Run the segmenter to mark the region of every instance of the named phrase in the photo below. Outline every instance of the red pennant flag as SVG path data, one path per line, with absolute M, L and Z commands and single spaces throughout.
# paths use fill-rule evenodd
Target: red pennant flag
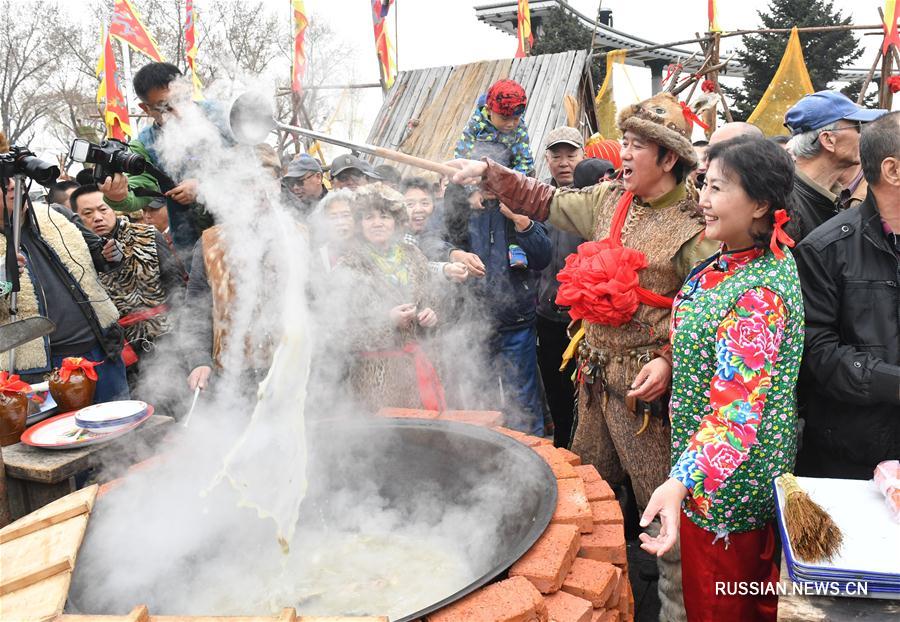
M 306 59 L 304 43 L 305 41 L 305 32 L 309 23 L 305 9 L 304 0 L 292 0 L 294 29 L 294 46 L 292 68 L 292 91 L 298 94 L 302 91 L 302 84 L 306 66 Z
M 197 49 L 198 49 L 196 37 L 196 12 L 193 5 L 193 0 L 186 0 L 186 18 L 184 26 L 185 46 L 185 54 L 187 64 L 191 72 L 193 88 L 193 98 L 196 100 L 202 99 L 201 84 L 197 72 L 196 63 Z
M 121 77 L 118 73 L 109 31 L 103 35 L 103 46 L 96 70 L 96 74 L 100 81 L 97 96 L 98 106 L 102 109 L 108 137 L 124 141 L 126 136 L 132 134 L 124 95 L 121 86 Z
M 518 41 L 518 45 L 515 57 L 520 58 L 526 57 L 530 49 L 534 42 L 533 34 L 531 29 L 530 10 L 528 0 L 518 0 L 518 8 L 517 12 L 518 18 L 517 35 Z
M 113 36 L 123 41 L 136 50 L 159 62 L 163 60 L 159 52 L 155 41 L 141 21 L 138 13 L 129 0 L 114 0 L 114 8 L 109 32 Z
M 890 45 L 894 45 L 900 53 L 900 31 L 898 31 L 898 19 L 900 19 L 900 0 L 885 0 L 884 15 L 884 21 L 883 25 L 885 32 L 885 36 L 882 49 L 883 54 L 887 54 Z
M 394 0 L 372 0 L 372 9 L 376 50 L 380 65 L 380 69 L 385 88 L 390 88 L 394 81 L 396 72 L 396 66 L 394 58 L 394 49 L 387 32 L 385 20 Z

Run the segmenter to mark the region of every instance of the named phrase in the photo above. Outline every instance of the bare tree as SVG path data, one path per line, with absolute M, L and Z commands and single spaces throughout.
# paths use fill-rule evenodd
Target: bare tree
M 34 11 L 32 7 L 8 0 L 1 0 L 0 13 L 5 16 L 0 23 L 0 56 L 2 63 L 0 70 L 0 128 L 7 136 L 11 143 L 28 144 L 34 136 L 43 117 L 54 107 L 55 103 L 46 88 L 46 80 L 58 67 L 57 60 L 48 51 L 46 33 L 49 22 L 48 15 L 56 14 L 56 5 L 44 5 L 41 11 Z

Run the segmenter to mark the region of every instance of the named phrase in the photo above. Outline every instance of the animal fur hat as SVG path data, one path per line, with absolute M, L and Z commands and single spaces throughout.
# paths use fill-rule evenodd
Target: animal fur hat
M 623 133 L 628 130 L 640 135 L 676 153 L 689 169 L 695 168 L 699 162 L 691 142 L 693 123 L 692 117 L 703 111 L 707 103 L 707 99 L 701 99 L 691 107 L 681 103 L 672 93 L 662 92 L 638 103 L 626 107 L 619 112 L 617 126 Z

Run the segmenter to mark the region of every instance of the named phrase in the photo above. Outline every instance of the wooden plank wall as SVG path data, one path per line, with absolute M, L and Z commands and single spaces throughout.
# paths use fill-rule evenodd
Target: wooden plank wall
M 577 104 L 577 119 L 592 118 L 593 111 L 585 83 L 585 51 L 571 51 L 525 58 L 486 61 L 451 67 L 441 67 L 401 72 L 378 114 L 366 142 L 441 162 L 452 158 L 457 139 L 474 110 L 477 99 L 494 81 L 510 77 L 523 85 L 529 100 L 525 115 L 534 155 L 538 179 L 550 176 L 543 157 L 543 139 L 551 129 L 566 124 L 565 95 L 573 96 Z M 406 175 L 407 167 L 394 164 Z M 590 127 L 581 128 L 585 135 L 590 134 Z M 383 161 L 373 160 L 376 165 Z

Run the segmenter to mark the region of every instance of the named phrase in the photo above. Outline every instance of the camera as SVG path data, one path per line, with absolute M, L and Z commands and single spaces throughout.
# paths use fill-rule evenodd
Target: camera
M 56 181 L 60 173 L 59 168 L 36 157 L 34 153 L 23 147 L 13 146 L 8 153 L 0 154 L 0 179 L 10 179 L 18 175 L 26 176 L 46 187 Z
M 139 155 L 129 151 L 127 145 L 119 140 L 111 139 L 103 141 L 99 146 L 83 139 L 77 139 L 72 142 L 69 155 L 71 159 L 77 162 L 94 164 L 93 173 L 93 180 L 99 184 L 116 173 L 125 173 L 129 175 L 139 175 L 145 171 L 146 163 L 145 159 Z

